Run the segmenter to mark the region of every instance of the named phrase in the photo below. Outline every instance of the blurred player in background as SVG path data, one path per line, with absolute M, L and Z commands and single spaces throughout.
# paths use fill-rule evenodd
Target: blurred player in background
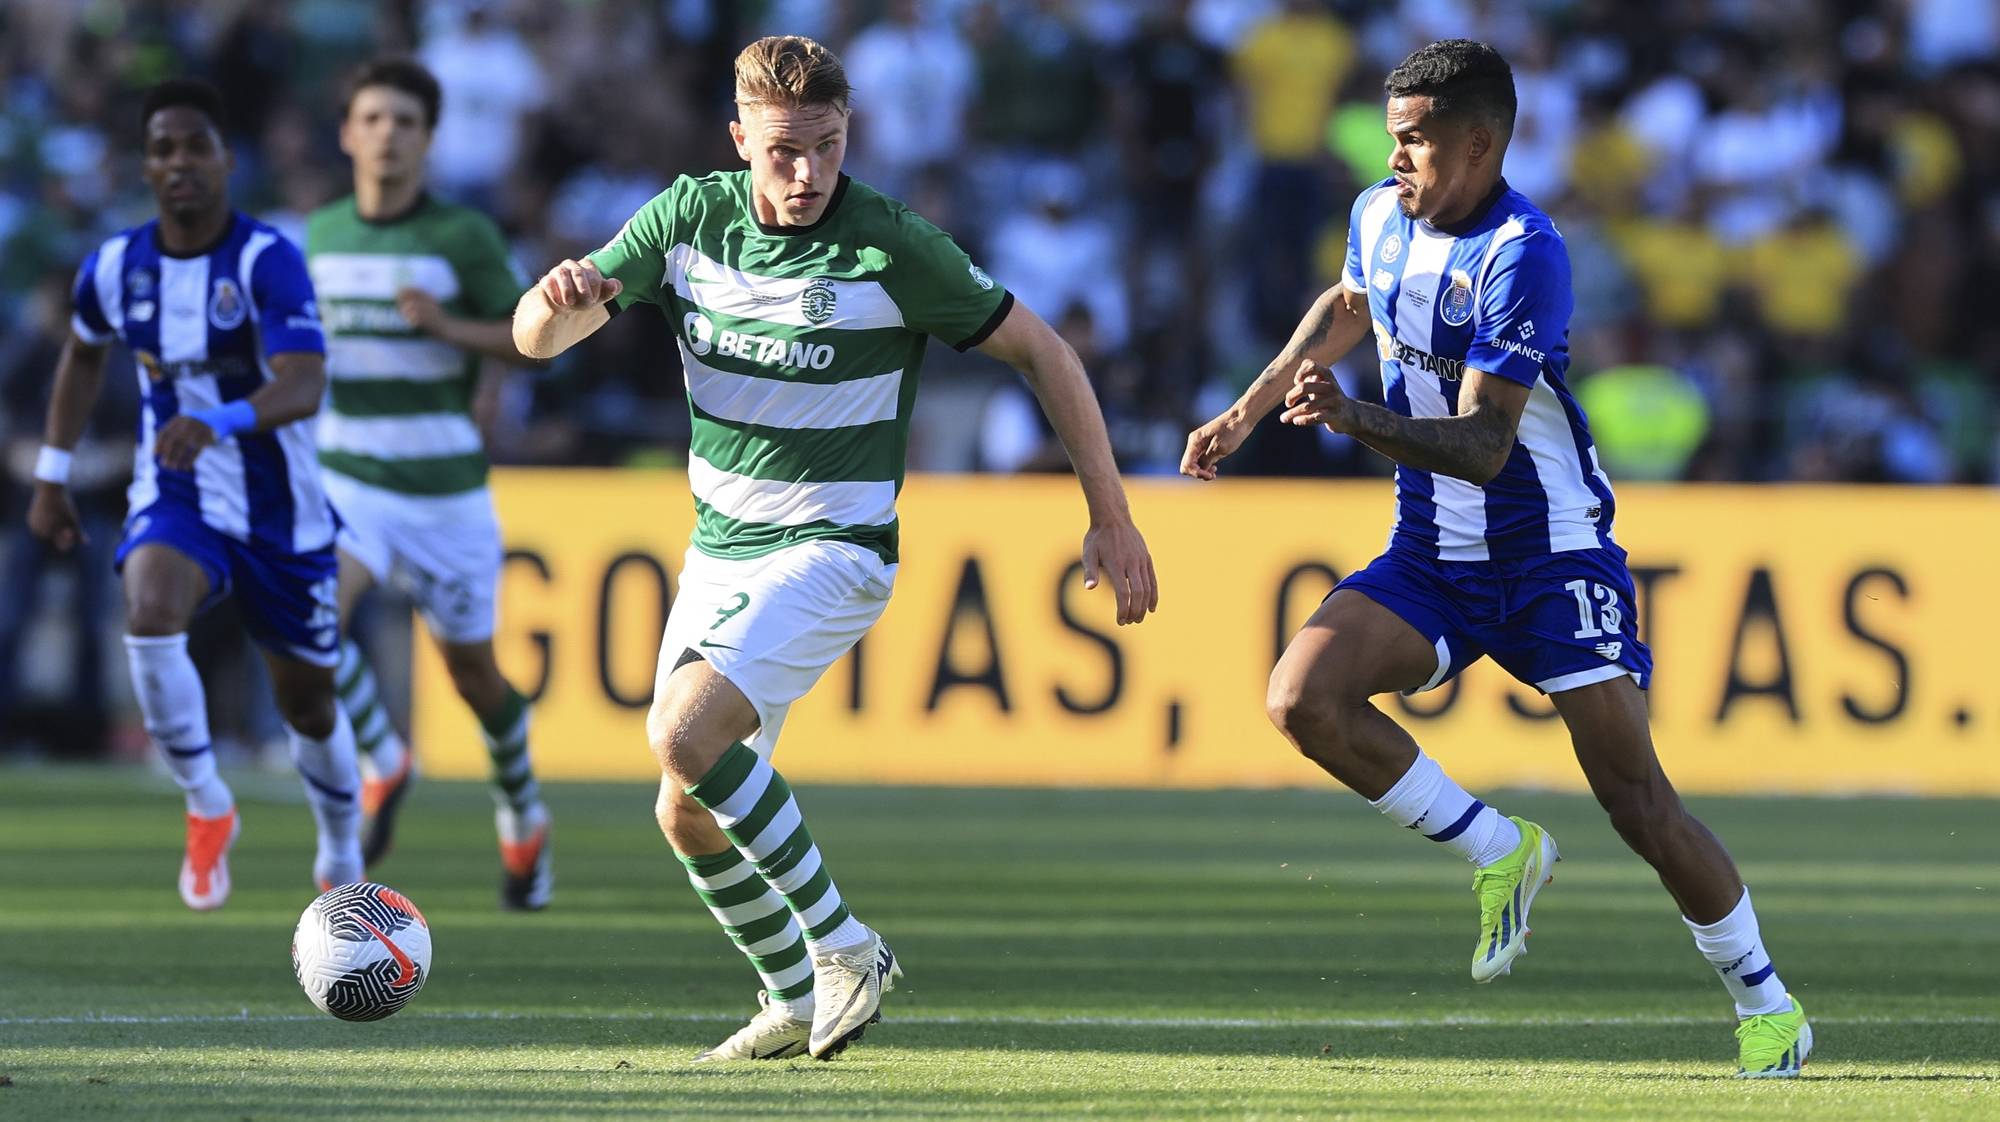
M 333 671 L 338 643 L 334 518 L 322 489 L 310 422 L 325 389 L 324 344 L 311 284 L 299 250 L 269 227 L 231 209 L 225 184 L 233 163 L 222 139 L 220 94 L 204 82 L 172 79 L 149 90 L 143 101 L 144 175 L 158 202 L 159 218 L 109 238 L 85 261 L 75 282 L 72 333 L 59 360 L 29 518 L 34 532 L 64 551 L 81 543 L 81 525 L 66 486 L 70 456 L 100 389 L 107 346 L 116 338 L 130 348 L 142 373 L 143 417 L 122 540 L 115 555 L 126 599 L 127 655 L 144 723 L 186 795 L 187 844 L 178 887 L 188 906 L 204 910 L 222 906 L 230 893 L 227 852 L 241 829 L 232 793 L 216 772 L 202 682 L 187 651 L 187 628 L 197 614 L 231 594 L 262 650 L 319 833 L 313 876 L 322 889 L 361 879 L 359 781 L 351 725 L 335 700 Z
M 1397 463 L 1398 514 L 1387 552 L 1341 583 L 1291 643 L 1270 680 L 1269 715 L 1300 751 L 1400 825 L 1417 830 L 1473 863 L 1482 919 L 1470 969 L 1479 983 L 1501 976 L 1526 949 L 1529 907 L 1559 858 L 1554 840 L 1536 823 L 1505 817 L 1463 791 L 1370 697 L 1436 688 L 1485 655 L 1549 696 L 1564 720 L 1591 788 L 1628 844 L 1654 867 L 1736 1002 L 1742 1076 L 1796 1076 L 1813 1044 L 1803 1012 L 1776 975 L 1747 892 L 1727 851 L 1683 806 L 1654 753 L 1645 702 L 1652 657 L 1640 639 L 1632 577 L 1611 532 L 1614 500 L 1582 413 L 1564 382 L 1572 296 L 1567 253 L 1556 225 L 1501 177 L 1517 103 L 1510 67 L 1490 46 L 1452 39 L 1417 50 L 1386 81 L 1391 177 L 1365 190 L 1353 205 L 1344 284 L 1320 296 L 1285 349 L 1233 407 L 1191 434 L 1182 470 L 1203 480 L 1282 399 L 1285 422 L 1350 434 Z M 1373 333 L 1381 365 L 1387 408 L 1348 399 L 1327 368 Z
M 698 519 L 663 642 L 647 736 L 664 772 L 657 817 L 699 893 L 764 978 L 760 1013 L 700 1059 L 831 1057 L 879 1016 L 881 996 L 901 973 L 888 946 L 843 903 L 785 782 L 768 762 L 788 708 L 881 617 L 897 571 L 896 497 L 902 481 L 918 370 L 928 335 L 1005 360 L 1025 374 L 1076 464 L 1091 518 L 1082 548 L 1087 587 L 1111 583 L 1121 624 L 1138 622 L 1158 604 L 1152 561 L 1130 515 L 1094 395 L 1075 353 L 932 224 L 840 171 L 847 144 L 850 90 L 840 60 L 814 40 L 788 36 L 759 39 L 736 58 L 734 141 L 749 170 L 678 179 L 587 260 L 562 262 L 521 298 L 514 337 L 524 354 L 545 358 L 562 352 L 638 301 L 656 305 L 678 336 L 694 426 L 689 471 Z
M 353 163 L 354 193 L 317 210 L 308 220 L 307 255 L 327 323 L 330 397 L 320 419 L 319 444 L 327 491 L 340 515 L 340 598 L 343 626 L 370 585 L 393 580 L 413 596 L 459 694 L 478 718 L 492 766 L 504 908 L 541 909 L 550 901 L 553 885 L 549 815 L 530 766 L 528 704 L 497 667 L 492 640 L 503 551 L 475 409 L 482 359 L 518 363 L 508 320 L 526 279 L 510 264 L 501 231 L 483 213 L 437 199 L 426 191 L 425 163 L 442 104 L 439 83 L 419 62 L 391 57 L 366 64 L 349 80 L 339 142 Z M 374 864 L 391 845 L 396 813 L 413 777 L 413 758 L 391 723 L 369 662 L 351 636 L 340 645 L 340 695 L 355 724 L 364 773 L 365 859 Z

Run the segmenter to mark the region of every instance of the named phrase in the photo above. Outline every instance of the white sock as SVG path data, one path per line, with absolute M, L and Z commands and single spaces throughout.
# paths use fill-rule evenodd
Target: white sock
M 288 726 L 293 757 L 318 827 L 318 852 L 314 868 L 315 878 L 335 886 L 361 881 L 363 874 L 359 836 L 361 813 L 359 796 L 360 782 L 352 727 L 344 708 L 334 705 L 336 720 L 332 734 L 324 739 L 313 739 Z
M 1398 825 L 1413 829 L 1480 867 L 1503 858 L 1520 844 L 1520 829 L 1496 810 L 1473 798 L 1443 772 L 1437 762 L 1420 750 L 1415 763 L 1391 789 L 1370 804 Z
M 870 935 L 869 929 L 850 913 L 839 926 L 818 940 L 807 936 L 806 940 L 811 957 L 823 958 L 830 954 L 844 951 L 863 943 Z
M 184 633 L 165 636 L 124 636 L 132 681 L 147 731 L 169 765 L 176 782 L 184 790 L 187 812 L 203 818 L 223 817 L 234 808 L 233 794 L 218 774 L 206 718 L 205 695 L 199 674 L 187 651 L 187 637 Z
M 1790 998 L 1761 939 L 1760 930 L 1746 886 L 1741 899 L 1730 913 L 1713 924 L 1701 925 L 1683 917 L 1701 953 L 1715 969 L 1733 998 L 1739 1018 L 1786 1011 L 1790 1008 Z

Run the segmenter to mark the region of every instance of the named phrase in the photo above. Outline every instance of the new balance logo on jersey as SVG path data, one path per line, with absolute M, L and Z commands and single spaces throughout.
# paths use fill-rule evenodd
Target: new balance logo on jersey
M 1596 652 L 1610 661 L 1616 661 L 1621 655 L 1623 646 L 1622 641 L 1612 641 L 1597 644 L 1594 648 Z

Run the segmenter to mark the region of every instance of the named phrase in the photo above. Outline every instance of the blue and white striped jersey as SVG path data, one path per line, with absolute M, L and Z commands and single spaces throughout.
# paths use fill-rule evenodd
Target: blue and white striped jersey
M 1582 411 L 1563 380 L 1569 360 L 1566 338 L 1573 302 L 1570 268 L 1562 236 L 1548 216 L 1502 181 L 1479 212 L 1452 231 L 1403 216 L 1391 178 L 1362 191 L 1352 208 L 1344 285 L 1368 297 L 1388 408 L 1408 417 L 1440 417 L 1455 413 L 1460 381 L 1467 366 L 1532 388 L 1510 456 L 1501 474 L 1484 486 L 1399 464 L 1397 520 L 1389 544 L 1444 560 L 1463 561 L 1514 559 L 1610 545 L 1614 500 Z
M 320 549 L 333 541 L 335 523 L 320 482 L 311 418 L 268 432 L 244 433 L 203 450 L 192 471 L 169 471 L 154 459 L 154 434 L 173 417 L 248 397 L 273 376 L 267 358 L 283 352 L 324 353 L 325 345 L 309 276 L 300 250 L 270 227 L 238 212 L 218 244 L 187 257 L 168 254 L 158 245 L 157 219 L 107 239 L 81 266 L 75 283 L 72 328 L 81 339 L 98 345 L 120 338 L 135 354 L 143 406 L 128 507 L 135 514 L 159 502 L 174 502 L 198 511 L 205 524 L 236 540 L 291 553 Z

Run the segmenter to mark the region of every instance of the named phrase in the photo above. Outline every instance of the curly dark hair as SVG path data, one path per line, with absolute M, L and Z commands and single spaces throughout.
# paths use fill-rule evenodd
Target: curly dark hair
M 1429 96 L 1432 116 L 1464 120 L 1476 120 L 1498 125 L 1503 131 L 1512 131 L 1518 104 L 1510 65 L 1496 50 L 1484 43 L 1467 39 L 1451 39 L 1431 43 L 1412 53 L 1388 75 L 1383 87 L 1390 97 Z
M 177 77 L 164 80 L 149 88 L 144 94 L 139 122 L 142 136 L 155 114 L 165 109 L 177 107 L 190 107 L 204 114 L 219 133 L 225 129 L 225 116 L 223 99 L 218 89 L 206 80 L 190 77 Z

